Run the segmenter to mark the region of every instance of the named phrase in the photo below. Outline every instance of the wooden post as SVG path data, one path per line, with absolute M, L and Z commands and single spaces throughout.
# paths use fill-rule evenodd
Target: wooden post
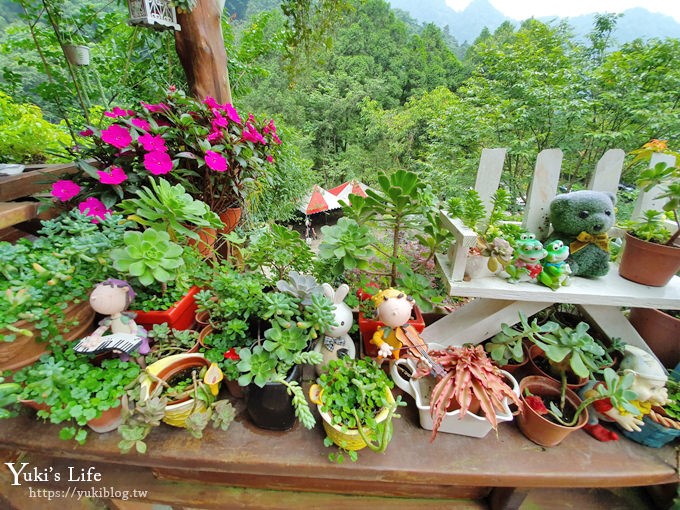
M 221 27 L 221 16 L 224 5 L 224 0 L 198 0 L 197 4 L 190 13 L 178 13 L 177 18 L 182 30 L 175 33 L 175 40 L 176 50 L 186 75 L 192 95 L 200 99 L 211 96 L 221 103 L 232 103 L 231 93 L 228 81 L 227 64 L 227 59 Z

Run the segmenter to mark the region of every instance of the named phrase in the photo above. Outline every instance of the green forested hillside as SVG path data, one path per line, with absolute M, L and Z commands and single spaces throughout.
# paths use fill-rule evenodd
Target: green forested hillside
M 550 146 L 564 149 L 567 185 L 581 186 L 601 154 L 611 146 L 631 150 L 654 138 L 670 139 L 670 146 L 678 147 L 680 128 L 680 42 L 676 39 L 635 41 L 614 49 L 609 45 L 616 18 L 600 17 L 587 43 L 576 42 L 565 25 L 551 26 L 530 19 L 517 28 L 506 22 L 493 32 L 485 31 L 461 56 L 452 36 L 431 24 L 421 26 L 394 14 L 385 0 L 353 0 L 354 8 L 335 24 L 330 47 L 319 46 L 309 55 L 300 55 L 293 70 L 286 56 L 286 18 L 273 0 L 229 2 L 223 24 L 235 104 L 241 109 L 273 115 L 287 132 L 296 157 L 318 183 L 332 186 L 352 176 L 373 183 L 378 171 L 405 168 L 421 172 L 440 195 L 447 196 L 470 184 L 482 147 L 509 147 L 505 185 L 522 197 L 537 152 Z M 0 38 L 0 56 L 5 90 L 18 102 L 36 103 L 54 123 L 67 116 L 77 131 L 85 122 L 85 111 L 94 123 L 101 108 L 155 100 L 168 84 L 185 85 L 171 35 L 127 26 L 125 6 L 102 2 L 53 2 L 60 9 L 63 30 L 88 37 L 92 50 L 92 65 L 69 73 L 51 27 L 36 9 L 4 26 Z M 36 51 L 37 40 L 44 57 Z

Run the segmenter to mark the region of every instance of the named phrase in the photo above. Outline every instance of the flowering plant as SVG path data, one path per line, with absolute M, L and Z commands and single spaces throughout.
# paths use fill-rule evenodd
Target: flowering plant
M 116 202 L 132 196 L 141 186 L 148 185 L 151 177 L 162 175 L 172 183 L 181 183 L 192 196 L 207 203 L 213 211 L 220 213 L 231 207 L 244 206 L 250 193 L 256 191 L 263 179 L 267 178 L 267 165 L 273 164 L 280 142 L 273 120 L 258 121 L 251 113 L 244 119 L 231 104 L 218 104 L 211 96 L 202 101 L 189 97 L 171 86 L 166 98 L 158 104 L 142 103 L 137 111 L 116 107 L 104 113 L 113 123 L 101 130 L 91 126 L 80 133 L 88 142 L 77 148 L 78 166 L 82 172 L 72 180 L 60 180 L 53 185 L 52 196 L 60 201 L 77 203 L 80 210 L 97 219 L 103 217 Z

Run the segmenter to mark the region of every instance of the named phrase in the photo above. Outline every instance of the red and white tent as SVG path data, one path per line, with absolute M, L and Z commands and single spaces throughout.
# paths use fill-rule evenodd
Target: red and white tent
M 335 209 L 338 209 L 342 207 L 338 201 L 337 197 L 318 185 L 315 185 L 310 194 L 307 195 L 302 201 L 298 209 L 303 213 L 307 215 L 310 215 Z
M 328 190 L 331 193 L 336 196 L 337 200 L 344 200 L 345 202 L 349 202 L 349 195 L 354 194 L 359 196 L 366 197 L 365 190 L 369 187 L 364 184 L 356 180 L 352 180 L 344 183 L 338 186 Z

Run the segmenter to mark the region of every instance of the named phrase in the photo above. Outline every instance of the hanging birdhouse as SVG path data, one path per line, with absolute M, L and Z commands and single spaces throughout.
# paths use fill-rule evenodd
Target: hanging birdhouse
M 181 31 L 180 25 L 177 22 L 175 9 L 168 0 L 128 0 L 129 16 L 129 24 L 135 26 L 143 26 L 159 30 L 172 29 L 176 31 Z

